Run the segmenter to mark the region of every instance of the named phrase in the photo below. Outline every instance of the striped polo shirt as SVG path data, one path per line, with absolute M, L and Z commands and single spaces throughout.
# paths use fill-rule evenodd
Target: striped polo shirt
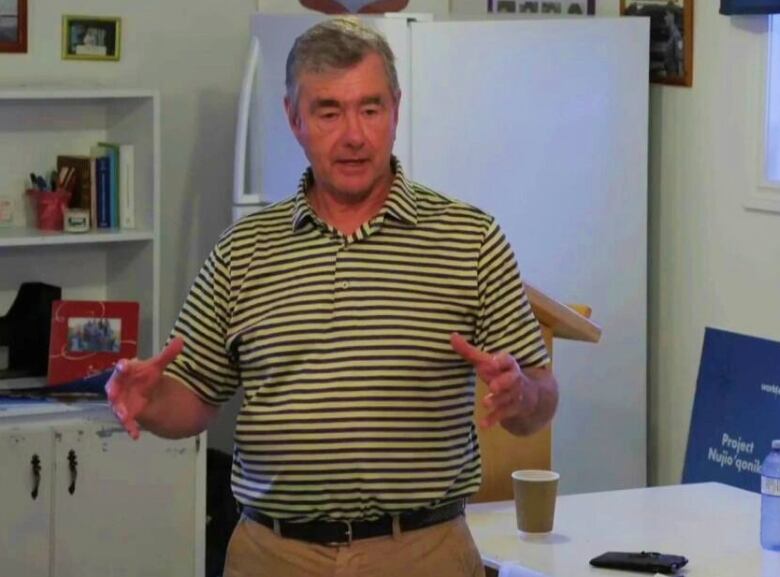
M 494 219 L 476 208 L 407 180 L 394 158 L 395 181 L 380 213 L 347 236 L 320 220 L 307 203 L 306 192 L 313 180 L 310 169 L 305 172 L 296 195 L 242 219 L 224 232 L 195 279 L 172 333 L 184 337 L 186 349 L 168 369 L 207 403 L 224 403 L 242 385 L 246 395 L 236 423 L 232 488 L 238 501 L 279 519 L 369 519 L 385 514 L 426 507 L 475 493 L 481 482 L 479 448 L 473 419 L 475 382 L 472 368 L 453 351 L 448 340 L 455 330 L 487 352 L 508 351 L 524 366 L 540 366 L 549 362 L 538 325 L 525 294 L 512 251 Z

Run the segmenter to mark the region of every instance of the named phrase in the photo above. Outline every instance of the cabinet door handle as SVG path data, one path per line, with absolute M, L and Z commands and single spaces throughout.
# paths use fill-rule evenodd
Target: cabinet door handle
M 68 461 L 70 476 L 70 483 L 68 488 L 68 492 L 72 495 L 74 494 L 76 486 L 78 460 L 75 451 L 71 449 L 68 453 Z
M 39 490 L 41 478 L 41 465 L 39 456 L 37 454 L 33 454 L 31 461 L 31 468 L 33 479 L 33 488 L 31 494 L 32 499 L 36 500 L 39 493 Z

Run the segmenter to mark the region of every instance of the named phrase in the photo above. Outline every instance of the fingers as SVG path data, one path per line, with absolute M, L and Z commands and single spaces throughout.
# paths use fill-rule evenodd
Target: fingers
M 488 371 L 492 374 L 497 374 L 501 372 L 514 369 L 517 365 L 515 360 L 512 356 L 505 352 L 498 353 L 494 355 L 484 351 L 468 342 L 463 336 L 458 333 L 452 333 L 450 339 L 451 346 L 464 360 L 468 362 L 478 370 Z
M 480 424 L 484 427 L 489 427 L 506 419 L 518 415 L 522 409 L 526 392 L 525 381 L 519 369 L 513 364 L 515 370 L 509 369 L 502 371 L 493 379 L 486 383 L 487 387 L 490 392 L 483 397 L 482 402 L 488 411 Z M 499 359 L 499 363 L 504 362 Z
M 165 369 L 182 351 L 184 347 L 184 340 L 180 337 L 174 337 L 159 354 L 151 358 L 150 362 L 155 365 L 161 371 Z
M 520 414 L 523 402 L 523 394 L 514 387 L 498 393 L 491 393 L 485 396 L 482 401 L 488 411 L 480 423 L 482 427 L 488 428 L 506 419 Z
M 127 372 L 128 360 L 126 359 L 120 359 L 113 368 L 115 369 L 104 387 L 108 399 L 110 403 L 115 402 L 120 396 L 123 377 Z
M 115 366 L 114 371 L 105 386 L 106 393 L 110 408 L 122 426 L 135 441 L 140 437 L 140 427 L 134 417 L 130 415 L 127 403 L 133 403 L 130 399 L 132 383 L 132 375 L 136 372 L 135 365 L 139 361 L 135 360 L 121 359 Z
M 118 361 L 111 376 L 105 386 L 106 395 L 112 410 L 123 427 L 133 439 L 138 439 L 140 435 L 140 426 L 136 419 L 143 411 L 152 395 L 152 390 L 159 381 L 162 371 L 183 351 L 184 341 L 176 336 L 157 356 L 145 361 L 140 361 L 136 359 L 122 359 Z
M 494 369 L 499 373 L 512 372 L 517 368 L 519 368 L 516 361 L 513 356 L 505 352 L 501 352 L 491 357 Z
M 138 439 L 140 435 L 140 427 L 136 420 L 130 416 L 125 404 L 120 402 L 112 407 L 117 419 L 119 420 L 123 427 L 134 440 Z
M 452 333 L 450 339 L 451 346 L 462 358 L 476 369 L 477 373 L 485 382 L 489 391 L 482 401 L 488 412 L 481 422 L 481 426 L 488 427 L 520 413 L 521 409 L 523 390 L 523 377 L 517 362 L 513 356 L 505 352 L 492 355 L 472 345 L 461 335 L 457 333 Z
M 489 362 L 492 360 L 492 356 L 469 343 L 463 336 L 455 332 L 451 334 L 450 341 L 452 348 L 465 360 L 475 367 L 480 364 Z
M 505 405 L 487 413 L 480 423 L 480 426 L 484 428 L 489 428 L 502 421 L 505 419 L 513 417 L 520 412 L 518 405 L 512 404 L 508 405 Z

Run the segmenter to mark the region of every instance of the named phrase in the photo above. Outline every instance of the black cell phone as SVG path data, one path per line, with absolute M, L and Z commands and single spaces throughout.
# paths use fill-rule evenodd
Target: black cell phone
M 688 563 L 688 559 L 683 556 L 653 552 L 617 552 L 611 551 L 602 554 L 590 560 L 590 564 L 596 567 L 652 573 L 660 573 L 673 574 Z

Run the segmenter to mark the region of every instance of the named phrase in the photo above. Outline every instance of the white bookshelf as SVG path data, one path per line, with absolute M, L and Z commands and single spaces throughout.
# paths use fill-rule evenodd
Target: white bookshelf
M 157 91 L 102 88 L 78 89 L 0 87 L 0 196 L 13 196 L 17 205 L 13 226 L 0 226 L 0 315 L 10 307 L 22 281 L 41 281 L 61 287 L 64 300 L 127 300 L 140 302 L 139 357 L 146 358 L 159 351 L 160 107 Z M 71 404 L 52 401 L 5 401 L 0 404 L 0 462 L 17 462 L 18 466 L 0 467 L 0 481 L 7 490 L 5 500 L 0 497 L 0 510 L 9 512 L 0 523 L 0 543 L 11 539 L 37 544 L 0 560 L 0 574 L 59 575 L 109 574 L 117 565 L 127 568 L 128 574 L 147 575 L 158 574 L 201 577 L 204 572 L 205 528 L 205 437 L 167 442 L 145 432 L 139 442 L 131 441 L 121 430 L 104 402 Z M 134 144 L 135 229 L 95 230 L 85 233 L 39 232 L 24 193 L 31 172 L 47 173 L 55 168 L 57 155 L 88 155 L 98 141 Z M 68 472 L 67 453 L 72 449 L 78 455 L 81 501 L 64 492 L 68 478 L 58 478 L 57 471 Z M 37 501 L 29 499 L 30 456 L 38 455 L 46 482 Z M 100 523 L 108 504 L 95 500 L 97 495 L 109 500 L 121 519 L 144 519 L 130 527 L 128 535 L 114 532 L 122 523 Z M 0 381 L 0 392 L 9 388 L 45 386 L 45 377 Z M 152 517 L 161 526 L 149 536 L 143 532 Z M 18 527 L 29 528 L 29 542 Z M 149 504 L 148 510 L 139 509 L 138 502 Z
M 25 281 L 40 281 L 62 287 L 63 299 L 84 300 L 130 300 L 140 302 L 140 325 L 139 356 L 149 356 L 159 349 L 159 227 L 160 139 L 159 99 L 157 91 L 147 90 L 101 88 L 76 89 L 0 87 L 0 196 L 12 196 L 17 204 L 13 226 L 0 226 L 0 315 L 9 308 L 21 283 Z M 48 173 L 55 168 L 57 155 L 88 155 L 91 147 L 100 141 L 134 144 L 135 153 L 135 230 L 92 230 L 87 233 L 42 232 L 36 228 L 31 208 L 24 193 L 31 172 Z

